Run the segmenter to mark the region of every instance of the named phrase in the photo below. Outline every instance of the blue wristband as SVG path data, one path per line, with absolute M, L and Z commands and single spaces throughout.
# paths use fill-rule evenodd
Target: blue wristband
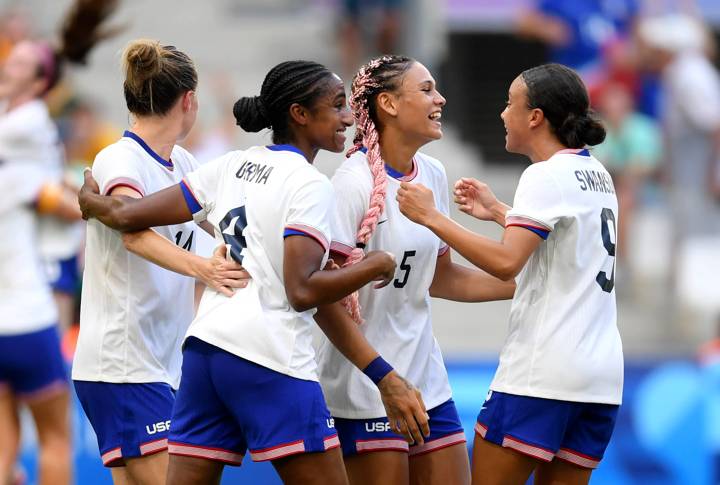
M 377 356 L 362 372 L 371 379 L 376 385 L 388 374 L 393 370 L 393 367 L 388 363 L 380 356 Z

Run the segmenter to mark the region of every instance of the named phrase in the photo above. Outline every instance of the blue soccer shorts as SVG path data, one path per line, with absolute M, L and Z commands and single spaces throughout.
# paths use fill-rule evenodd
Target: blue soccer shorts
M 306 452 L 322 452 L 339 446 L 338 437 L 318 382 L 299 379 L 272 370 L 230 353 L 191 336 L 184 344 L 182 378 L 173 414 L 169 443 L 169 454 L 209 459 L 236 466 L 241 464 L 244 455 L 248 450 L 253 461 L 268 461 Z
M 81 404 L 96 434 L 103 465 L 110 467 L 126 465 L 124 459 L 146 456 L 166 450 L 170 420 L 174 399 L 174 392 L 168 383 L 115 383 L 95 382 L 75 380 L 74 385 Z
M 73 256 L 63 260 L 45 260 L 46 271 L 53 291 L 74 295 L 78 290 L 80 283 L 80 271 L 78 267 L 78 256 Z
M 614 428 L 619 407 L 618 405 L 574 402 L 515 395 L 494 391 L 490 391 L 477 419 L 475 430 L 478 435 L 486 440 L 545 462 L 558 458 L 585 468 L 595 469 L 601 460 L 608 445 Z
M 39 401 L 44 399 L 68 388 L 68 379 L 66 367 L 61 351 L 58 330 L 56 324 L 47 328 L 37 331 L 24 334 L 0 336 L 0 392 L 7 391 L 14 393 L 19 399 L 26 401 Z
M 409 445 L 403 436 L 391 431 L 387 417 L 366 419 L 356 419 L 334 418 L 344 456 L 350 456 L 364 453 L 382 451 L 395 451 L 408 452 L 410 457 L 417 456 L 439 450 L 447 447 L 466 442 L 465 435 L 453 400 L 451 399 L 428 411 L 429 418 L 430 434 L 422 445 Z

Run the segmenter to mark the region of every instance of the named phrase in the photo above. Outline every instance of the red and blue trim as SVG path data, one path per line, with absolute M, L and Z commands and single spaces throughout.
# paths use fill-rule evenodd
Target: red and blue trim
M 516 223 L 506 224 L 506 228 L 514 226 L 517 227 L 522 227 L 536 234 L 545 240 L 549 237 L 550 231 L 541 228 L 523 224 Z
M 564 149 L 557 152 L 556 154 L 572 154 L 580 156 L 589 157 L 590 157 L 590 153 L 588 149 L 585 148 L 581 149 L 575 149 L 567 148 L 569 149 Z
M 347 257 L 350 255 L 354 248 L 355 247 L 336 241 L 332 241 L 330 247 L 330 251 L 338 254 L 342 256 Z
M 177 442 L 168 442 L 168 453 L 174 455 L 185 456 L 190 457 L 207 459 L 222 462 L 231 465 L 237 466 L 241 465 L 244 454 L 220 448 L 186 444 Z
M 290 224 L 285 227 L 283 235 L 283 239 L 290 236 L 298 235 L 310 237 L 318 242 L 326 252 L 329 248 L 329 245 L 322 233 L 316 229 L 310 226 L 298 224 Z
M 154 159 L 163 166 L 169 170 L 173 170 L 174 166 L 171 160 L 166 160 L 158 154 L 140 137 L 136 134 L 128 130 L 123 133 L 123 136 L 134 140 Z
M 184 199 L 191 214 L 195 214 L 203 209 L 195 196 L 190 187 L 184 178 L 179 184 L 183 194 Z
M 509 216 L 507 219 L 505 228 L 515 226 L 527 229 L 536 234 L 545 240 L 548 238 L 551 231 L 551 228 L 539 222 L 532 219 L 520 216 Z
M 134 180 L 126 177 L 119 177 L 110 181 L 106 184 L 107 186 L 103 193 L 105 195 L 110 195 L 112 191 L 116 188 L 121 187 L 126 187 L 131 189 L 138 193 L 142 197 L 144 197 L 144 191 L 140 188 L 138 183 Z
M 427 441 L 423 444 L 410 447 L 409 452 L 409 457 L 415 457 L 456 445 L 466 443 L 466 437 L 464 431 L 460 431 L 434 440 Z

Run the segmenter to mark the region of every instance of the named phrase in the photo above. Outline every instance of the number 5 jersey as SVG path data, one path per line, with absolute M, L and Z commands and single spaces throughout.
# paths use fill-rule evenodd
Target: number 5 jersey
M 385 250 L 394 254 L 398 265 L 392 282 L 380 290 L 368 285 L 359 291 L 362 317 L 366 321 L 359 327 L 369 342 L 399 373 L 421 390 L 426 409 L 431 409 L 451 399 L 451 391 L 439 346 L 432 333 L 429 288 L 433 280 L 437 258 L 448 250 L 448 246 L 428 229 L 409 220 L 400 211 L 395 197 L 401 181 L 423 184 L 433 191 L 438 209 L 448 214 L 448 186 L 445 171 L 439 161 L 419 153 L 414 157 L 412 173 L 404 175 L 386 166 L 388 177 L 385 209 L 365 250 Z M 386 415 L 376 385 L 343 357 L 325 337 L 321 342 L 319 352 L 320 381 L 331 413 L 334 417 L 353 419 L 376 418 Z M 336 203 L 333 217 L 331 251 L 347 256 L 355 246 L 357 231 L 368 207 L 373 184 L 366 156 L 362 151 L 358 151 L 341 165 L 332 179 L 336 195 Z
M 545 239 L 533 253 L 517 278 L 517 287 L 510 314 L 509 333 L 502 350 L 498 369 L 490 389 L 506 393 L 567 401 L 613 404 L 621 404 L 623 377 L 622 346 L 616 322 L 615 268 L 616 226 L 618 207 L 613 183 L 606 169 L 586 150 L 562 150 L 546 161 L 534 163 L 525 170 L 517 187 L 513 207 L 506 215 L 506 226 L 521 226 L 533 231 Z

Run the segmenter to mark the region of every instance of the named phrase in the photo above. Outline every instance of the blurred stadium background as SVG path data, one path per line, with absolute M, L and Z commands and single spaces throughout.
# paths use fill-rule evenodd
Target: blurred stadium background
M 596 108 L 626 134 L 617 133 L 618 146 L 602 148 L 614 177 L 625 213 L 616 286 L 620 328 L 626 356 L 625 400 L 613 440 L 592 484 L 720 484 L 720 344 L 716 340 L 720 319 L 720 232 L 710 224 L 708 231 L 680 231 L 682 217 L 674 208 L 673 189 L 710 199 L 694 216 L 708 220 L 720 218 L 720 177 L 711 184 L 673 180 L 671 166 L 694 171 L 692 158 L 677 160 L 665 143 L 673 136 L 662 102 L 669 97 L 663 76 L 644 69 L 653 63 L 636 34 L 639 20 L 669 13 L 689 15 L 702 22 L 707 34 L 704 53 L 716 64 L 720 3 L 716 0 L 405 0 L 393 11 L 384 10 L 380 0 L 357 17 L 343 15 L 344 0 L 124 0 L 114 21 L 126 26 L 122 34 L 97 47 L 86 68 L 72 70 L 62 86 L 52 94 L 52 103 L 74 168 L 89 164 L 99 148 L 117 138 L 129 122 L 122 95 L 119 59 L 122 48 L 131 38 L 146 37 L 177 46 L 196 60 L 200 75 L 200 116 L 186 144 L 202 163 L 231 148 L 269 143 L 269 134 L 247 135 L 232 125 L 231 107 L 237 96 L 257 94 L 265 72 L 279 61 L 296 58 L 313 59 L 333 67 L 349 83 L 351 72 L 370 56 L 389 49 L 416 57 L 431 69 L 449 103 L 443 114 L 445 137 L 424 150 L 444 162 L 451 183 L 461 176 L 472 176 L 488 182 L 502 200 L 510 202 L 525 161 L 504 152 L 504 134 L 499 117 L 510 81 L 524 69 L 551 59 L 563 59 L 578 68 L 590 86 Z M 473 422 L 485 396 L 506 331 L 509 303 L 463 304 L 434 301 L 434 327 L 450 370 L 455 397 L 471 444 Z M 30 34 L 52 37 L 70 0 L 0 0 L 0 56 L 19 38 Z M 76 480 L 79 484 L 110 483 L 110 474 L 101 467 L 93 432 L 77 406 L 74 412 Z M 227 469 L 223 483 L 278 483 L 269 465 L 253 465 L 248 458 L 241 469 Z M 29 483 L 34 483 L 35 443 L 31 421 L 25 415 L 21 464 Z M 455 219 L 474 230 L 497 238 L 499 229 L 455 212 Z M 316 164 L 329 176 L 342 158 L 323 154 Z M 636 130 L 621 122 L 637 115 L 647 122 Z M 72 327 L 66 340 L 67 355 L 72 356 Z M 706 129 L 710 137 L 715 129 L 720 141 L 720 125 Z

